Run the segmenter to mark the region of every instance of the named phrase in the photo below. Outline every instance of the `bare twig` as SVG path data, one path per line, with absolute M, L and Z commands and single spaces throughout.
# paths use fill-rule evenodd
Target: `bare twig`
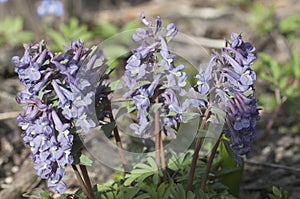
M 219 8 L 203 7 L 201 8 L 193 6 L 192 2 L 186 0 L 183 4 L 181 1 L 175 1 L 171 3 L 162 1 L 161 3 L 155 2 L 149 2 L 138 5 L 139 6 L 129 7 L 123 6 L 122 8 L 113 10 L 104 10 L 100 12 L 93 15 L 89 14 L 84 14 L 83 16 L 84 20 L 91 22 L 100 19 L 104 21 L 115 23 L 123 22 L 124 23 L 136 19 L 138 19 L 141 12 L 144 11 L 147 15 L 152 16 L 163 15 L 165 12 L 165 10 L 168 10 L 168 16 L 186 18 L 214 19 L 222 17 L 231 12 L 229 12 L 228 8 L 222 7 L 224 8 Z
M 12 119 L 17 117 L 21 112 L 17 111 L 12 111 L 14 112 L 10 112 L 0 113 L 0 120 Z
M 277 103 L 276 107 L 272 114 L 272 115 L 267 124 L 264 135 L 262 139 L 263 140 L 265 140 L 268 136 L 269 135 L 271 130 L 278 115 L 284 102 L 285 102 L 287 98 L 285 97 L 281 99 Z
M 275 168 L 287 170 L 295 172 L 300 172 L 300 168 L 297 168 L 284 165 L 277 164 L 273 163 L 261 162 L 253 160 L 245 160 L 245 163 L 247 163 L 251 165 L 260 166 L 268 167 L 273 168 Z

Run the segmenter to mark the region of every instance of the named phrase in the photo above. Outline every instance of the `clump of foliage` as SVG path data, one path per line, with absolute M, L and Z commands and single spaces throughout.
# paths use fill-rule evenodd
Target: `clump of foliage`
M 6 17 L 4 20 L 0 21 L 0 46 L 7 45 L 14 46 L 22 44 L 24 42 L 26 43 L 32 40 L 33 36 L 33 34 L 31 32 L 27 31 L 24 30 L 24 20 L 20 17 Z
M 256 58 L 254 54 L 255 50 L 251 43 L 245 42 L 240 34 L 232 33 L 230 41 L 218 52 L 214 52 L 206 67 L 200 67 L 194 78 L 195 85 L 189 85 L 185 65 L 176 63 L 177 56 L 171 52 L 169 44 L 179 31 L 173 22 L 164 27 L 159 16 L 149 21 L 142 13 L 141 20 L 145 28 L 137 28 L 132 37 L 136 45 L 127 60 L 122 78 L 112 82 L 108 80 L 114 68 L 106 64 L 105 53 L 99 48 L 85 48 L 81 40 L 72 42 L 70 48 L 63 53 L 53 53 L 44 42 L 37 44 L 28 44 L 22 57 L 16 56 L 12 58 L 16 72 L 25 89 L 17 94 L 17 103 L 24 105 L 24 112 L 17 117 L 19 124 L 23 131 L 21 135 L 26 146 L 31 148 L 34 167 L 40 177 L 47 180 L 49 189 L 62 195 L 58 198 L 162 198 L 238 198 L 238 186 L 243 167 L 243 156 L 250 151 L 252 142 L 256 135 L 256 122 L 259 118 L 259 111 L 254 85 L 257 76 L 251 67 Z M 97 126 L 101 126 L 100 132 L 115 139 L 124 173 L 116 176 L 114 180 L 104 185 L 91 185 L 86 166 L 92 165 L 92 161 L 84 153 L 84 137 Z M 153 139 L 155 149 L 137 164 L 128 161 L 121 140 L 118 121 L 128 115 L 133 118 L 125 124 L 142 140 Z M 84 33 L 89 37 L 88 31 L 72 19 L 69 27 L 64 25 L 60 26 L 63 36 L 51 33 L 57 44 L 62 44 L 66 40 Z M 195 149 L 179 153 L 175 150 L 180 148 L 181 134 L 187 135 L 194 132 L 181 132 L 185 125 L 196 125 L 196 136 L 191 139 L 195 141 Z M 67 165 L 72 167 L 82 188 L 74 194 L 64 194 L 67 188 L 63 179 Z M 209 156 L 199 160 L 199 152 L 205 141 L 213 138 Z M 53 198 L 51 194 L 36 190 L 24 196 L 40 198 Z M 172 150 L 168 150 L 165 146 L 179 139 L 179 145 Z M 122 89 L 122 93 L 117 100 L 112 100 L 112 95 Z M 111 104 L 116 101 L 121 102 L 118 106 Z M 117 106 L 119 108 L 117 114 L 113 114 Z M 97 151 L 97 153 L 106 153 L 106 151 Z

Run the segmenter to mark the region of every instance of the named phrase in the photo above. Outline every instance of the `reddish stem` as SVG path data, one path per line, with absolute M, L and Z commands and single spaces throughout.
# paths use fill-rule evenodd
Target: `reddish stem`
M 130 172 L 129 171 L 128 165 L 126 159 L 123 148 L 119 132 L 117 127 L 116 125 L 113 131 L 114 131 L 114 136 L 118 150 L 119 155 L 121 159 L 125 174 L 126 173 Z M 110 116 L 110 120 L 111 122 L 115 122 L 115 120 L 111 114 Z
M 218 146 L 219 146 L 220 140 L 221 137 L 219 137 L 216 143 L 213 148 L 207 164 L 207 165 L 204 175 L 201 185 L 201 190 L 205 191 L 204 190 L 206 186 L 206 183 L 208 179 L 209 174 L 212 166 L 213 160 L 216 154 Z
M 79 170 L 78 170 L 76 165 L 72 165 L 72 167 L 79 182 L 81 188 L 88 198 L 89 199 L 94 199 L 93 195 L 91 195 L 91 194 L 88 190 L 87 186 L 82 178 L 80 173 Z
M 191 165 L 190 170 L 186 192 L 191 191 L 192 189 L 193 182 L 194 178 L 195 170 L 199 153 L 201 146 L 202 138 L 200 137 L 198 138 L 197 138 L 194 151 L 193 157 Z M 207 122 L 208 117 L 210 112 L 208 108 L 206 110 L 200 126 L 200 130 L 199 134 L 203 132 L 201 131 L 204 129 Z
M 91 183 L 88 173 L 87 169 L 85 165 L 80 165 L 80 169 L 82 173 L 82 175 L 86 185 L 87 190 L 91 195 L 93 199 L 94 197 L 94 196 Z
M 161 156 L 160 158 L 161 142 L 162 142 L 161 139 L 160 122 L 160 118 L 159 111 L 156 111 L 155 114 L 155 158 L 156 164 L 158 168 L 158 170 L 161 166 Z M 158 89 L 156 89 L 155 92 L 155 99 L 154 97 L 155 103 L 159 103 L 158 96 Z

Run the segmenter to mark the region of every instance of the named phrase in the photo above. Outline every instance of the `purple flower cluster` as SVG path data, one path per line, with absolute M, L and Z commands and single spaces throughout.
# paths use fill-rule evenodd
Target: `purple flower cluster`
M 66 189 L 66 185 L 62 181 L 65 171 L 65 166 L 73 163 L 73 157 L 71 152 L 73 141 L 73 136 L 68 130 L 71 124 L 67 122 L 63 123 L 58 116 L 56 111 L 51 107 L 44 104 L 39 100 L 26 100 L 27 106 L 24 107 L 26 111 L 24 114 L 20 114 L 17 119 L 23 131 L 22 135 L 25 145 L 30 147 L 32 152 L 31 157 L 34 163 L 34 167 L 37 171 L 37 174 L 43 179 L 48 179 L 48 187 L 53 190 L 57 191 L 59 193 L 64 193 Z
M 142 12 L 141 18 L 142 22 L 147 28 L 138 28 L 133 36 L 134 41 L 140 44 L 140 46 L 132 51 L 132 54 L 127 61 L 125 73 L 122 79 L 128 89 L 124 96 L 126 98 L 130 98 L 132 99 L 137 110 L 138 123 L 133 123 L 129 126 L 137 133 L 143 135 L 149 133 L 150 128 L 152 125 L 150 121 L 151 117 L 149 110 L 156 96 L 161 104 L 160 110 L 161 114 L 162 129 L 166 134 L 170 134 L 166 127 L 172 127 L 177 128 L 177 123 L 182 119 L 176 114 L 181 114 L 183 108 L 172 108 L 173 103 L 179 106 L 177 95 L 183 96 L 186 92 L 184 88 L 186 84 L 187 75 L 184 71 L 184 65 L 175 66 L 174 61 L 176 55 L 170 53 L 167 44 L 178 32 L 177 27 L 172 23 L 163 28 L 161 20 L 159 16 L 152 20 L 147 20 Z M 175 112 L 175 114 L 170 114 L 171 112 Z
M 80 128 L 86 132 L 91 128 L 96 126 L 97 118 L 91 113 L 92 108 L 95 108 L 95 98 L 98 85 L 104 86 L 102 81 L 99 85 L 99 79 L 104 73 L 106 68 L 105 61 L 101 51 L 94 49 L 94 51 L 84 48 L 81 41 L 71 43 L 71 48 L 64 54 L 55 54 L 48 50 L 43 42 L 34 45 L 28 44 L 25 48 L 25 52 L 22 58 L 17 56 L 13 57 L 12 61 L 15 65 L 15 70 L 25 88 L 18 94 L 16 99 L 19 104 L 24 104 L 25 113 L 19 115 L 18 119 L 19 125 L 23 131 L 22 136 L 25 144 L 31 148 L 32 152 L 31 157 L 34 163 L 34 167 L 41 178 L 48 179 L 48 184 L 49 188 L 63 194 L 66 189 L 66 185 L 61 181 L 65 171 L 65 166 L 73 163 L 73 155 L 71 152 L 73 144 L 74 136 L 77 136 L 74 126 Z
M 258 119 L 258 110 L 256 106 L 257 99 L 253 97 L 247 97 L 240 93 L 236 93 L 237 94 L 231 98 L 233 99 L 227 102 L 228 111 L 227 109 L 226 126 L 228 131 L 227 135 L 230 139 L 231 147 L 236 154 L 241 155 L 248 153 L 250 150 L 250 146 L 256 134 L 255 131 L 256 122 Z
M 248 42 L 244 42 L 239 34 L 232 33 L 231 37 L 231 41 L 228 46 L 221 49 L 221 55 L 213 55 L 210 62 L 204 71 L 202 68 L 199 73 L 195 77 L 197 80 L 196 88 L 201 95 L 206 95 L 210 101 L 211 106 L 223 109 L 226 113 L 226 117 L 225 121 L 226 125 L 226 135 L 230 140 L 230 145 L 232 149 L 236 154 L 238 163 L 239 163 L 239 157 L 249 152 L 251 143 L 256 135 L 255 130 L 256 122 L 259 118 L 259 110 L 257 107 L 257 100 L 254 96 L 254 82 L 256 79 L 256 75 L 250 66 L 256 58 L 254 54 L 255 48 Z
M 243 41 L 240 34 L 232 33 L 230 45 L 222 49 L 222 55 L 223 59 L 221 63 L 223 66 L 221 75 L 224 86 L 224 90 L 230 93 L 230 99 L 226 101 L 225 105 L 227 108 L 226 124 L 227 132 L 226 136 L 230 138 L 231 147 L 238 156 L 246 154 L 250 151 L 250 145 L 256 135 L 255 130 L 256 122 L 259 118 L 259 109 L 257 109 L 257 100 L 254 96 L 254 82 L 256 79 L 256 74 L 250 67 L 256 58 L 254 54 L 255 48 L 248 42 Z

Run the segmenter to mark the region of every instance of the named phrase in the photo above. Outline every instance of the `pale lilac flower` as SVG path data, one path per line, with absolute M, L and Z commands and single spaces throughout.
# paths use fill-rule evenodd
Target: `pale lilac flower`
M 41 0 L 41 4 L 39 5 L 37 9 L 37 13 L 39 17 L 43 17 L 47 15 L 62 16 L 64 11 L 64 6 L 62 2 L 61 1 L 51 0 Z

